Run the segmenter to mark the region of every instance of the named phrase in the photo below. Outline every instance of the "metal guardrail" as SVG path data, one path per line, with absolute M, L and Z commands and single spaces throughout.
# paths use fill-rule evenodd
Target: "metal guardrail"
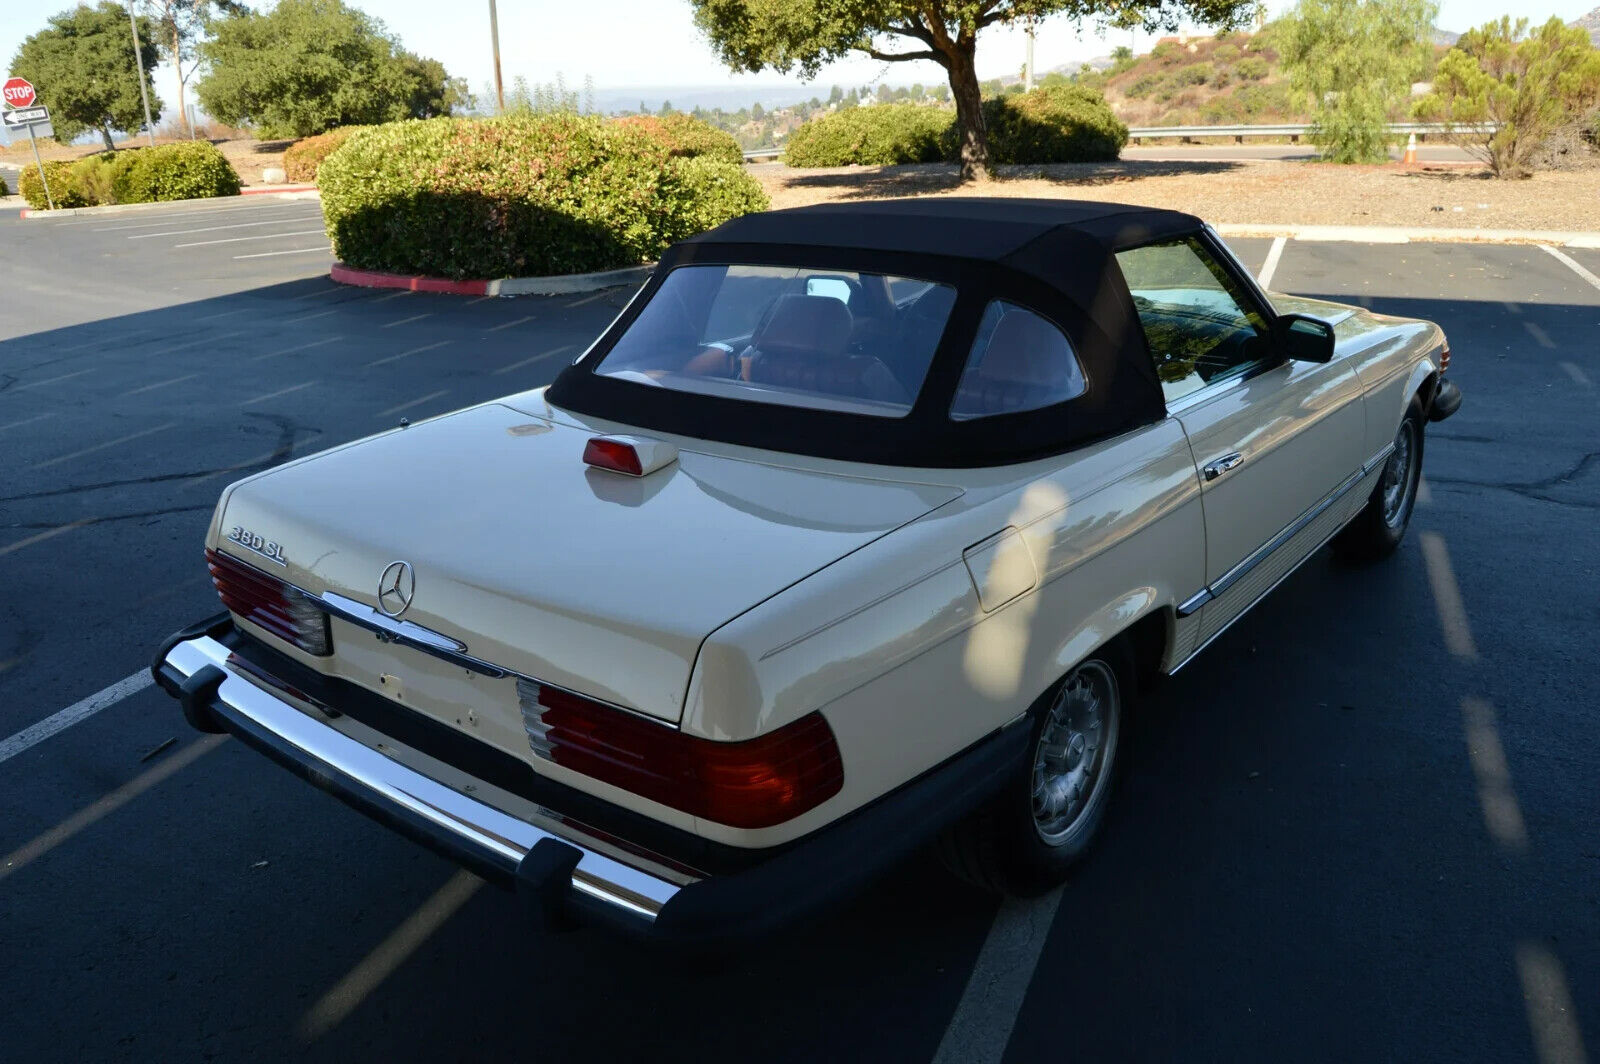
M 1184 141 L 1200 138 L 1232 138 L 1241 144 L 1246 137 L 1287 137 L 1296 143 L 1314 128 L 1309 124 L 1296 124 L 1257 124 L 1129 127 L 1129 141 L 1135 143 L 1148 139 L 1178 139 Z M 1443 123 L 1389 123 L 1388 130 L 1391 134 L 1404 135 L 1414 134 L 1422 141 L 1428 136 L 1440 136 L 1452 131 L 1476 135 L 1494 132 L 1494 124 L 1461 124 L 1450 126 Z M 784 149 L 775 147 L 751 150 L 743 153 L 746 162 L 769 161 L 782 156 Z
M 1314 128 L 1309 124 L 1240 124 L 1228 125 L 1135 127 L 1129 128 L 1129 140 L 1136 143 L 1142 140 L 1163 138 L 1186 140 L 1204 137 L 1230 137 L 1240 143 L 1247 137 L 1287 137 L 1296 142 Z M 1416 134 L 1420 141 L 1430 135 L 1443 135 L 1453 129 L 1458 132 L 1474 134 L 1492 132 L 1495 127 L 1491 125 L 1457 125 L 1452 127 L 1442 123 L 1392 123 L 1387 127 L 1390 133 L 1399 135 Z

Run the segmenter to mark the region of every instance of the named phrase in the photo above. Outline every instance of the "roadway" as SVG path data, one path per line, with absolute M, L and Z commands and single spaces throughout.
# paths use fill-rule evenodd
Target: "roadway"
M 613 317 L 627 292 L 499 301 L 332 286 L 312 204 L 273 202 L 37 221 L 0 210 L 0 470 L 0 928 L 8 976 L 0 1010 L 6 1059 L 620 1059 L 906 1060 L 1438 1059 L 1577 1060 L 1600 1044 L 1600 790 L 1597 513 L 1600 508 L 1600 283 L 1600 252 L 1464 245 L 1286 244 L 1272 286 L 1440 320 L 1449 332 L 1466 405 L 1428 435 L 1425 488 L 1407 542 L 1386 564 L 1354 568 L 1320 555 L 1143 705 L 1132 762 L 1099 850 L 1064 892 L 1001 907 L 917 857 L 829 917 L 711 971 L 586 930 L 548 937 L 526 930 L 515 901 L 373 824 L 235 743 L 190 733 L 173 702 L 137 678 L 164 634 L 217 608 L 200 552 L 213 501 L 229 479 L 387 427 L 546 382 Z M 79 720 L 34 742 L 28 730 L 74 706 Z M 1266 240 L 1237 242 L 1253 270 L 1269 258 Z

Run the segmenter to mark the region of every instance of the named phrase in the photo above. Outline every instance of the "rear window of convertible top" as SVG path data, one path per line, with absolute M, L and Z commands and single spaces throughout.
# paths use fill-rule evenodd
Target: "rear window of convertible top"
M 808 268 L 747 265 L 683 265 L 669 273 L 653 297 L 595 368 L 595 373 L 669 389 L 751 401 L 887 417 L 906 416 L 922 386 L 956 296 L 951 286 L 889 275 Z

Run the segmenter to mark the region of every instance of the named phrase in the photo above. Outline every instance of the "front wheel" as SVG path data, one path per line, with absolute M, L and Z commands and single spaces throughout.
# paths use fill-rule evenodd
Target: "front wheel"
M 1032 895 L 1059 885 L 1088 851 L 1103 821 L 1117 770 L 1124 715 L 1127 671 L 1119 655 L 1104 650 L 1071 670 L 1036 707 L 1029 754 L 1010 784 L 985 807 L 947 833 L 941 844 L 941 855 L 952 873 L 984 889 L 1006 895 Z
M 1425 419 L 1419 402 L 1413 400 L 1396 433 L 1393 450 L 1365 507 L 1334 540 L 1334 550 L 1342 556 L 1370 560 L 1386 556 L 1395 550 L 1403 538 L 1413 511 L 1421 475 Z

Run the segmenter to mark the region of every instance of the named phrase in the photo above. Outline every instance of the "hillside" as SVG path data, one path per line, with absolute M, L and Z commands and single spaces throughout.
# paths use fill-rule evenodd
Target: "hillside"
M 1079 73 L 1077 80 L 1101 89 L 1120 119 L 1131 126 L 1288 122 L 1306 120 L 1292 100 L 1273 40 L 1275 27 L 1269 26 L 1260 33 L 1162 38 L 1149 54 L 1117 62 L 1103 72 Z
M 1568 25 L 1586 29 L 1596 46 L 1600 46 L 1600 6 L 1573 21 Z

